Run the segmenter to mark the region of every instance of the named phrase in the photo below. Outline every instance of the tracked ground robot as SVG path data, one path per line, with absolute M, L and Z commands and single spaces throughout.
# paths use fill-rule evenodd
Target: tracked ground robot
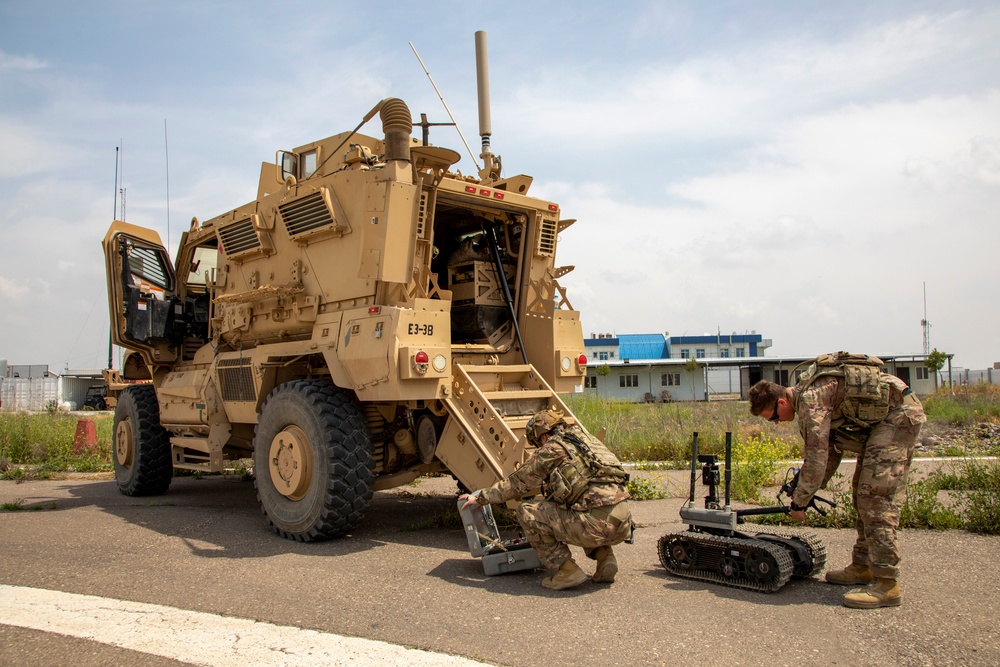
M 730 505 L 731 483 L 732 435 L 727 432 L 725 438 L 725 495 L 723 505 L 716 493 L 721 480 L 719 466 L 715 454 L 698 455 L 698 433 L 693 434 L 689 501 L 680 510 L 681 519 L 689 525 L 687 530 L 663 535 L 658 542 L 658 552 L 661 563 L 671 575 L 762 592 L 776 592 L 792 578 L 808 578 L 821 572 L 826 562 L 826 549 L 815 534 L 785 529 L 777 530 L 761 526 L 737 528 L 747 516 L 790 512 L 790 505 L 733 510 Z M 777 495 L 780 504 L 783 496 L 788 496 L 789 502 L 798 482 L 798 470 L 792 468 Z M 702 509 L 695 506 L 695 489 L 698 463 L 702 464 L 702 483 L 709 489 Z M 832 501 L 815 496 L 808 506 L 825 515 L 816 500 L 835 507 Z

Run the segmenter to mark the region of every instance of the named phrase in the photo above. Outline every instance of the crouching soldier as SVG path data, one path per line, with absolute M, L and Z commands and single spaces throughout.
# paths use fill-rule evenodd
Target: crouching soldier
M 587 557 L 597 561 L 593 582 L 612 583 L 619 569 L 611 546 L 630 538 L 633 525 L 627 500 L 630 496 L 626 488 L 628 477 L 617 458 L 599 441 L 576 424 L 568 424 L 561 413 L 553 410 L 536 414 L 528 421 L 525 431 L 528 441 L 536 448 L 522 465 L 505 479 L 488 488 L 460 496 L 467 501 L 463 507 L 503 502 L 522 497 L 541 486 L 544 499 L 523 501 L 517 509 L 518 520 L 525 536 L 535 550 L 542 565 L 554 573 L 541 581 L 545 588 L 561 590 L 578 586 L 590 578 L 571 557 L 570 544 L 582 547 Z

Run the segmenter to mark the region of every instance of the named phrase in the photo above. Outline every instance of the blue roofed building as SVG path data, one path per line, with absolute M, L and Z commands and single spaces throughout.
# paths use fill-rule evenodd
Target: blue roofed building
M 735 360 L 747 360 L 761 356 L 771 342 L 754 332 L 745 334 L 690 336 L 669 336 L 665 334 L 592 334 L 585 342 L 589 366 L 584 391 L 614 400 L 639 401 L 706 400 L 712 395 L 741 394 L 741 365 Z M 734 363 L 718 362 L 731 359 Z
M 696 401 L 745 398 L 750 387 L 759 380 L 767 379 L 789 387 L 797 381 L 801 363 L 813 357 L 768 357 L 764 354 L 773 342 L 754 332 L 742 334 L 679 336 L 664 334 L 593 334 L 584 341 L 589 363 L 583 392 L 606 399 L 639 402 Z M 926 355 L 878 355 L 886 364 L 886 370 L 900 377 L 918 394 L 933 394 L 942 381 L 925 367 Z M 1000 373 L 985 371 L 986 376 L 976 381 L 1000 383 Z M 817 355 L 829 350 L 818 350 Z

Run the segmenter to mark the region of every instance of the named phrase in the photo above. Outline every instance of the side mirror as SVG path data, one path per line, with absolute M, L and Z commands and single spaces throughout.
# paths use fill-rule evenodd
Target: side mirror
M 278 172 L 278 180 L 282 183 L 286 182 L 289 177 L 298 179 L 298 156 L 294 153 L 286 151 L 279 151 L 277 160 Z

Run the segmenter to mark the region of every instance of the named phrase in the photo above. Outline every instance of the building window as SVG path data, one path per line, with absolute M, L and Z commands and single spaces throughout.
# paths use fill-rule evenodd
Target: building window
M 698 348 L 696 351 L 696 358 L 705 358 L 705 349 L 703 348 Z
M 599 360 L 605 361 L 608 360 L 608 352 L 604 351 L 603 351 L 599 353 Z
M 593 358 L 596 359 L 598 358 L 598 354 L 597 352 L 593 352 Z
M 924 366 L 919 366 L 921 367 L 916 367 L 916 380 L 929 380 L 929 375 L 928 368 Z
M 736 357 L 744 357 L 745 355 L 745 350 L 742 348 L 737 348 L 736 351 Z
M 682 349 L 681 352 L 681 357 L 682 359 L 686 359 L 690 358 L 690 350 L 688 349 Z
M 774 372 L 774 382 L 780 385 L 784 386 L 788 386 L 788 382 L 789 372 L 787 369 L 781 370 L 776 369 Z
M 585 388 L 590 388 L 597 389 L 597 376 L 586 376 L 584 384 Z
M 730 354 L 729 353 L 730 351 L 727 347 L 726 349 L 722 349 L 720 353 L 721 358 L 729 358 Z
M 619 377 L 620 381 L 620 387 L 638 387 L 638 375 L 623 375 Z
M 680 373 L 665 373 L 661 375 L 661 386 L 680 386 Z
M 613 351 L 609 352 L 609 357 L 610 359 L 614 359 L 615 357 L 615 353 L 616 352 Z

